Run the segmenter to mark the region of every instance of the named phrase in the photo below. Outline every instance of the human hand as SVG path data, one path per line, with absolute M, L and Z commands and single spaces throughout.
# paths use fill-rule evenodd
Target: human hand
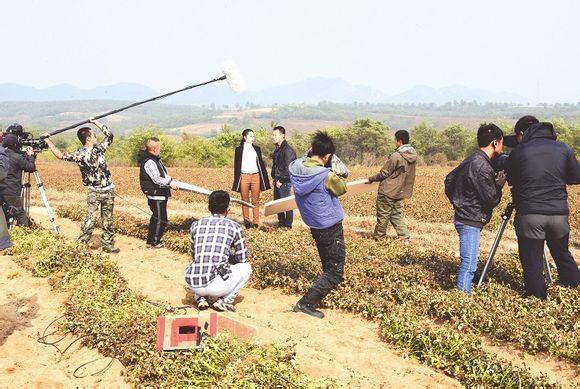
M 102 129 L 103 125 L 93 117 L 91 117 L 88 119 L 89 123 L 93 124 L 99 128 L 100 129 Z
M 25 152 L 28 156 L 32 156 L 34 153 L 33 148 L 30 146 L 26 146 L 24 150 Z
M 366 179 L 365 184 L 370 184 L 373 182 L 369 179 L 371 178 L 367 178 L 367 181 Z
M 45 133 L 41 135 L 41 139 L 43 139 L 46 143 L 50 145 L 53 144 L 51 137 L 49 133 Z
M 501 171 L 496 174 L 496 176 L 495 181 L 497 186 L 502 187 L 505 185 L 506 181 L 506 175 L 504 171 Z
M 179 182 L 176 180 L 172 180 L 169 184 L 170 188 L 176 190 L 178 190 L 179 189 L 178 184 Z
M 282 182 L 280 181 L 276 181 L 276 184 L 275 184 L 278 189 L 281 188 L 282 184 Z

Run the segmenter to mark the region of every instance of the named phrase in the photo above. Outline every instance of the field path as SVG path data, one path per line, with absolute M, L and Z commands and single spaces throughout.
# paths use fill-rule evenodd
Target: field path
M 37 341 L 51 322 L 62 315 L 65 295 L 51 290 L 47 279 L 32 277 L 28 271 L 21 268 L 13 261 L 11 256 L 1 255 L 0 263 L 0 388 L 47 388 L 103 387 L 110 388 L 129 387 L 121 374 L 123 370 L 122 364 L 117 360 L 101 375 L 93 377 L 75 378 L 72 373 L 82 364 L 98 359 L 95 362 L 79 370 L 77 375 L 89 375 L 103 369 L 109 362 L 111 358 L 105 358 L 95 350 L 80 346 L 80 342 L 76 342 L 62 355 L 53 347 Z M 56 345 L 63 350 L 76 339 L 69 335 Z M 56 342 L 61 336 L 54 335 L 46 338 L 48 342 Z M 48 329 L 47 334 L 57 330 L 56 326 L 52 326 Z
M 379 338 L 378 324 L 365 320 L 354 315 L 333 310 L 325 310 L 326 317 L 323 321 L 290 311 L 298 297 L 285 295 L 273 289 L 259 290 L 247 288 L 242 290 L 237 308 L 238 312 L 232 314 L 257 328 L 257 341 L 261 343 L 276 342 L 294 344 L 299 368 L 310 376 L 334 378 L 340 386 L 369 387 L 460 387 L 459 382 L 445 375 L 389 349 Z M 168 301 L 174 306 L 191 305 L 193 301 L 185 285 L 183 273 L 190 260 L 188 256 L 176 253 L 166 249 L 146 249 L 143 241 L 118 234 L 115 242 L 122 252 L 112 256 L 132 289 L 146 296 L 153 301 Z M 58 221 L 62 234 L 71 239 L 78 237 L 79 224 L 61 217 Z M 32 208 L 31 216 L 48 228 L 48 222 L 43 208 Z M 198 312 L 193 308 L 188 308 L 189 313 Z

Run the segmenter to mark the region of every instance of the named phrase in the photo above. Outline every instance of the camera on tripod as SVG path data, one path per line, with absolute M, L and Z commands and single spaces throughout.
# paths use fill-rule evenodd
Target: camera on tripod
M 38 138 L 31 138 L 32 133 L 25 132 L 23 127 L 20 124 L 14 123 L 7 128 L 5 132 L 7 134 L 12 134 L 16 136 L 18 140 L 18 149 L 23 152 L 27 147 L 31 147 L 34 153 L 40 152 L 48 148 L 48 144 L 42 139 Z

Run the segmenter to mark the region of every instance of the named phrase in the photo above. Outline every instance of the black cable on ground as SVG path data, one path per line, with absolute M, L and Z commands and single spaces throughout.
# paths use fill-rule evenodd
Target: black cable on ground
M 84 363 L 76 368 L 73 372 L 73 376 L 76 378 L 84 378 L 90 376 L 95 376 L 103 374 L 113 363 L 117 358 L 115 357 L 101 357 Z M 58 343 L 59 343 L 63 340 L 70 334 L 75 335 L 71 329 L 67 330 L 62 337 L 55 341 L 50 342 L 46 340 L 49 336 L 57 335 L 57 332 L 46 333 L 48 330 L 54 323 L 63 318 L 67 315 L 61 315 L 48 324 L 43 333 L 37 340 L 39 343 L 55 347 L 61 356 L 62 357 L 68 350 L 71 346 L 80 340 L 85 338 L 90 335 L 83 335 L 75 339 L 70 343 L 62 350 L 58 347 Z M 102 369 L 94 373 L 89 374 L 85 375 L 78 375 L 77 372 L 82 368 L 90 364 L 105 358 L 111 358 L 108 364 Z M 117 354 L 116 353 L 113 346 L 113 354 Z

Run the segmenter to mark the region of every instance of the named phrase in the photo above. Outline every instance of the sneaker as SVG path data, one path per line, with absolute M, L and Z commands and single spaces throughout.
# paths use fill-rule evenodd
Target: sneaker
M 244 220 L 244 227 L 247 229 L 253 228 L 253 224 L 251 222 Z
M 120 249 L 116 247 L 112 246 L 105 246 L 101 249 L 106 253 L 110 253 L 112 254 L 119 253 L 120 251 Z
M 213 304 L 212 307 L 216 310 L 220 312 L 228 311 L 231 312 L 235 312 L 236 310 L 234 304 L 230 303 L 226 303 L 222 298 L 218 298 Z
M 146 244 L 146 248 L 153 249 L 164 248 L 165 246 L 166 245 L 162 242 L 160 242 L 156 244 Z
M 324 313 L 313 308 L 305 304 L 303 304 L 299 302 L 297 302 L 293 309 L 293 312 L 301 312 L 320 319 L 324 318 Z
M 202 311 L 208 309 L 209 307 L 209 305 L 206 298 L 204 297 L 199 297 L 196 301 L 196 303 L 198 310 Z

